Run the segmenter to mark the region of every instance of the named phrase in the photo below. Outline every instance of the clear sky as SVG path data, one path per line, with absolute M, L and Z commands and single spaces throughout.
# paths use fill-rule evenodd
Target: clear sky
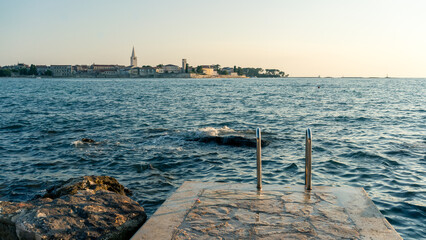
M 248 67 L 278 68 L 293 76 L 359 76 L 426 77 L 426 1 L 422 0 L 267 0 L 260 1 L 242 0 L 218 0 L 214 1 L 186 0 L 140 0 L 130 1 L 86 0 L 26 0 L 13 1 L 0 0 L 0 65 L 12 65 L 18 62 L 40 64 L 116 64 L 129 65 L 131 50 L 134 45 L 139 65 L 156 65 L 160 63 L 180 65 L 182 58 L 187 58 L 190 65 L 213 64 Z

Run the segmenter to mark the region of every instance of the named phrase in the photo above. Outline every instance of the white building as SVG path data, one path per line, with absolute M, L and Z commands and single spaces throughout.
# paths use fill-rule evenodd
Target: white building
M 211 75 L 211 76 L 215 75 L 219 75 L 217 74 L 217 70 L 216 72 L 213 67 L 207 66 L 209 67 L 202 67 L 203 74 L 207 75 Z
M 71 76 L 72 74 L 72 66 L 70 65 L 51 65 L 50 68 L 51 72 L 52 70 L 52 75 L 55 77 L 64 77 Z
M 155 74 L 156 73 L 156 69 L 152 67 L 149 67 L 145 66 L 141 68 L 140 67 L 139 74 L 141 76 L 150 76 Z

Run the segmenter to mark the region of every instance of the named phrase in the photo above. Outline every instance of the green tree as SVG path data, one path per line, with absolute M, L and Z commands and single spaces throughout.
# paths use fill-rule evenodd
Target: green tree
M 163 64 L 159 64 L 155 67 L 160 68 L 164 67 L 164 65 Z
M 213 67 L 215 71 L 219 71 L 220 67 L 220 65 L 218 64 L 214 65 Z
M 196 71 L 196 73 L 201 74 L 203 73 L 203 69 L 202 66 L 197 66 Z
M 237 73 L 239 76 L 244 75 L 243 70 L 241 67 L 238 67 L 236 73 L 237 71 Z
M 19 70 L 19 74 L 22 75 L 28 75 L 28 69 L 26 68 L 22 68 L 20 69 Z
M 249 77 L 260 77 L 263 70 L 262 68 L 244 68 L 243 71 L 244 74 Z
M 28 75 L 37 75 L 37 69 L 35 65 L 33 64 L 32 63 L 28 72 Z
M 229 75 L 231 74 L 227 71 L 222 69 L 218 69 L 217 71 L 219 75 Z
M 0 77 L 10 77 L 11 75 L 11 71 L 8 69 L 0 69 Z
M 46 70 L 44 74 L 44 75 L 48 76 L 52 76 L 53 74 L 51 70 Z

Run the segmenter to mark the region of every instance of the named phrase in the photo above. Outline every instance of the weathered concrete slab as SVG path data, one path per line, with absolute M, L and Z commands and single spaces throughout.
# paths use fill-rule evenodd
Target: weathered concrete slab
M 305 239 L 402 239 L 399 235 L 383 216 L 362 188 L 344 187 L 327 187 L 315 186 L 311 192 L 305 191 L 303 186 L 293 186 L 263 185 L 264 189 L 260 192 L 256 191 L 256 186 L 247 184 L 200 182 L 185 182 L 156 212 L 139 230 L 131 240 L 146 239 Z

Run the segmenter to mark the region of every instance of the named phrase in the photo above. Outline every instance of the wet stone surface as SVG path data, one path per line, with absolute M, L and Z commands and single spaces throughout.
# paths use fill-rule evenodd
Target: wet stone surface
M 340 206 L 337 197 L 329 193 L 315 193 L 268 191 L 264 191 L 260 193 L 226 189 L 216 190 L 204 189 L 199 196 L 199 201 L 197 200 L 189 211 L 184 220 L 173 234 L 173 239 L 247 239 L 350 239 L 357 239 L 362 237 L 344 207 Z
M 137 231 L 131 240 L 152 239 L 382 239 L 387 240 L 402 239 L 380 212 L 362 188 L 317 186 L 312 191 L 305 191 L 304 186 L 296 185 L 287 186 L 275 185 L 265 185 L 262 191 L 256 191 L 256 186 L 251 184 L 220 183 L 188 181 L 183 184 L 174 194 L 170 196 L 148 221 Z

